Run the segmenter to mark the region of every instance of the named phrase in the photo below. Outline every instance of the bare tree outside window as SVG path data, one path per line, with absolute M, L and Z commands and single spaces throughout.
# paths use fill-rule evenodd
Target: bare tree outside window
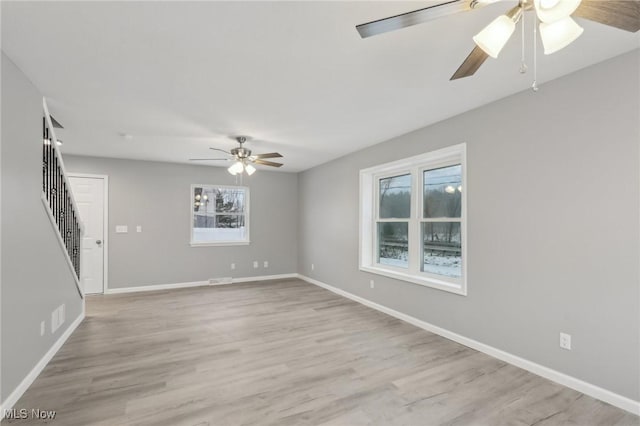
M 378 263 L 404 268 L 408 268 L 408 221 L 411 215 L 411 174 L 402 175 L 379 179 L 379 212 L 378 233 Z

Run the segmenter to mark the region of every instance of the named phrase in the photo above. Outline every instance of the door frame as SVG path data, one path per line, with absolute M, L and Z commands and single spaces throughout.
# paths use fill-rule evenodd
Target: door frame
M 103 199 L 103 290 L 102 294 L 108 294 L 108 239 L 109 233 L 108 214 L 109 210 L 108 206 L 109 194 L 109 176 L 107 175 L 100 174 L 78 173 L 68 172 L 66 177 L 77 178 L 82 178 L 103 179 L 104 184 Z M 84 281 L 82 284 L 83 294 L 86 294 L 84 290 Z

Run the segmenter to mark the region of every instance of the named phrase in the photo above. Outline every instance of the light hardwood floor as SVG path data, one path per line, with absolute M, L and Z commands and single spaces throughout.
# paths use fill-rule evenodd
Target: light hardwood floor
M 639 418 L 619 409 L 304 282 L 291 280 L 94 297 L 87 298 L 87 317 L 15 407 L 58 410 L 54 425 L 363 425 L 639 425 Z M 7 421 L 21 425 L 42 424 L 40 420 Z

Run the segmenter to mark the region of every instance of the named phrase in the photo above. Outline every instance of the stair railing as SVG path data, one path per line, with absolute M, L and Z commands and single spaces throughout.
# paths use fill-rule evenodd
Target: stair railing
M 83 226 L 80 218 L 78 206 L 74 198 L 59 148 L 59 144 L 45 99 L 43 99 L 43 124 L 42 161 L 42 200 L 57 234 L 59 242 L 64 251 L 67 262 L 72 271 L 79 292 L 82 298 L 83 294 L 81 284 L 81 251 L 83 231 Z

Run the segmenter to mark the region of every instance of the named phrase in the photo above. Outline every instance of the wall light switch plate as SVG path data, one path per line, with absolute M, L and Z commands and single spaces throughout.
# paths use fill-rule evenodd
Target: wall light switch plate
M 51 315 L 51 332 L 54 333 L 57 329 L 59 325 L 58 322 L 59 318 L 58 309 L 57 309 L 53 311 Z
M 311 270 L 314 271 L 315 267 L 315 265 L 313 264 L 311 264 Z
M 128 226 L 126 225 L 116 225 L 116 233 L 127 233 L 128 231 Z
M 370 280 L 370 287 L 371 289 L 375 288 L 375 284 L 374 280 Z
M 230 268 L 232 269 L 230 270 L 234 270 L 236 269 L 236 265 L 235 263 L 231 263 Z
M 264 261 L 263 263 L 263 267 L 266 268 L 270 267 L 269 266 L 269 262 L 268 261 Z
M 141 225 L 137 225 L 136 227 L 136 231 L 137 233 L 141 233 L 142 231 L 142 227 Z
M 45 332 L 45 321 L 41 321 L 40 330 L 40 335 L 43 336 L 44 336 Z
M 259 266 L 259 265 L 258 261 L 254 261 L 253 264 L 253 268 L 258 268 Z

